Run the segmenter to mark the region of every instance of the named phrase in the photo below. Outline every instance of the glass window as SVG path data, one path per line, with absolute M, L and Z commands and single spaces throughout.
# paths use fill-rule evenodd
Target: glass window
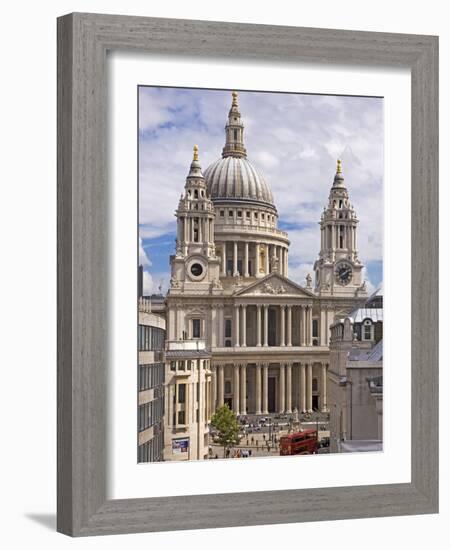
M 373 329 L 373 325 L 371 321 L 369 320 L 365 320 L 363 324 L 362 339 L 367 341 L 373 339 L 374 330 Z
M 318 321 L 317 319 L 313 319 L 312 324 L 312 336 L 314 337 L 318 337 Z
M 220 210 L 220 217 L 224 217 L 224 210 Z
M 231 210 L 229 210 L 229 217 L 233 217 L 233 211 Z
M 183 404 L 185 403 L 186 397 L 186 384 L 179 384 L 178 387 L 178 403 Z
M 225 382 L 225 386 L 224 390 L 225 394 L 230 394 L 231 392 L 231 382 L 230 380 L 226 380 Z
M 231 338 L 232 334 L 232 323 L 231 319 L 225 319 L 225 337 L 227 338 Z
M 178 424 L 184 425 L 185 423 L 185 411 L 178 411 Z
M 242 211 L 238 211 L 237 214 L 238 217 L 242 217 Z
M 193 338 L 200 338 L 201 334 L 200 335 L 201 330 L 200 319 L 192 319 L 192 330 Z
M 251 214 L 250 211 L 247 211 L 246 213 L 246 217 L 249 218 L 250 218 Z

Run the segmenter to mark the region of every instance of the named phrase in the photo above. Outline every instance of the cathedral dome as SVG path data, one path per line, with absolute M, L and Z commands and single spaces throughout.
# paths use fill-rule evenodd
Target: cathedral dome
M 204 173 L 208 192 L 213 202 L 222 201 L 252 202 L 275 209 L 273 197 L 269 186 L 263 177 L 248 160 L 243 138 L 244 127 L 242 122 L 237 100 L 237 93 L 233 92 L 232 104 L 225 129 L 226 137 L 226 142 L 222 152 L 222 157 L 209 166 Z
M 273 196 L 270 189 L 264 178 L 245 157 L 227 156 L 216 161 L 207 168 L 204 174 L 207 185 L 207 190 L 212 200 L 219 199 L 256 202 L 263 203 L 272 207 L 274 206 Z

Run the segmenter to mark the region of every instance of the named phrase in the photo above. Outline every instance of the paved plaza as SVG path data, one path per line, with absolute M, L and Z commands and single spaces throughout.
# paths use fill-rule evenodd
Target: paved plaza
M 240 434 L 240 443 L 232 448 L 226 458 L 244 458 L 268 456 L 276 456 L 280 454 L 279 442 L 281 437 L 305 429 L 314 428 L 318 429 L 319 441 L 329 436 L 329 414 L 315 412 L 310 414 L 292 415 L 280 415 L 276 414 L 260 416 L 253 415 L 239 416 L 239 422 L 241 427 Z M 210 434 L 209 451 L 210 458 L 224 458 L 224 449 L 214 441 L 214 433 Z M 318 451 L 324 452 L 325 448 Z

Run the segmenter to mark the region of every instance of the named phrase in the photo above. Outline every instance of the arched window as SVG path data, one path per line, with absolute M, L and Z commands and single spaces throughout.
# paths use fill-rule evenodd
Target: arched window
M 366 319 L 363 323 L 362 338 L 363 341 L 370 341 L 374 339 L 374 326 L 371 320 L 370 319 Z

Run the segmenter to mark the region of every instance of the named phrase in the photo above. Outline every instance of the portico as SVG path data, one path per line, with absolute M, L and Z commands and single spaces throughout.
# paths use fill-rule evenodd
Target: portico
M 327 378 L 328 362 L 311 358 L 301 362 L 297 362 L 289 359 L 277 362 L 265 361 L 240 360 L 232 364 L 228 362 L 217 362 L 213 364 L 213 383 L 217 382 L 217 387 L 212 389 L 212 393 L 217 396 L 216 408 L 228 403 L 237 415 L 249 414 L 290 413 L 296 408 L 300 412 L 311 412 L 316 409 L 327 413 Z

